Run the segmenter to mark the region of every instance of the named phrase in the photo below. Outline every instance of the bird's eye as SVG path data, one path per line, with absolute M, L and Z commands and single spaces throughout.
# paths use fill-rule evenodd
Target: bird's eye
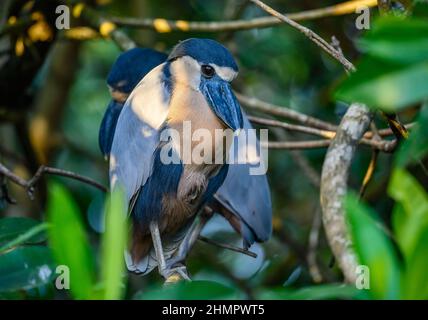
M 201 68 L 201 72 L 206 78 L 210 78 L 214 76 L 215 75 L 215 71 L 213 67 L 209 65 L 202 65 Z

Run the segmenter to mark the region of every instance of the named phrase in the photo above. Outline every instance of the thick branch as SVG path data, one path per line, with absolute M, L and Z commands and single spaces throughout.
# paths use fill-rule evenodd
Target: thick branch
M 329 243 L 347 282 L 351 283 L 355 283 L 356 275 L 357 259 L 353 250 L 351 240 L 347 228 L 343 204 L 343 199 L 347 192 L 347 182 L 352 161 L 359 141 L 368 127 L 371 121 L 369 111 L 366 106 L 356 103 L 351 105 L 342 120 L 336 135 L 329 148 L 325 158 L 322 171 L 320 196 L 323 213 L 323 221 Z

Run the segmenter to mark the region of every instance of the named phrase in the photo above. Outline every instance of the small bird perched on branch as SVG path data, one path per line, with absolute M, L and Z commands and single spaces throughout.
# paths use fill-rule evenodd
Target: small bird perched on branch
M 270 237 L 272 220 L 270 192 L 265 175 L 250 175 L 249 170 L 251 163 L 231 164 L 208 164 L 183 163 L 183 154 L 173 149 L 181 162 L 173 164 L 163 164 L 160 158 L 161 149 L 165 146 L 165 141 L 160 141 L 160 134 L 172 127 L 182 132 L 184 121 L 190 121 L 194 129 L 200 128 L 213 130 L 230 128 L 234 130 L 239 128 L 252 129 L 231 91 L 229 83 L 237 74 L 237 65 L 228 50 L 215 41 L 206 39 L 189 39 L 176 46 L 168 58 L 163 54 L 150 49 L 132 49 L 122 54 L 113 65 L 108 80 L 113 100 L 106 111 L 100 130 L 100 147 L 104 155 L 108 155 L 110 151 L 111 181 L 113 187 L 118 183 L 124 187 L 128 197 L 133 225 L 133 237 L 127 263 L 129 271 L 146 274 L 159 264 L 160 273 L 166 278 L 174 272 L 180 273 L 184 279 L 187 275 L 181 265 L 202 227 L 193 222 L 197 212 L 206 204 L 214 211 L 223 214 L 244 239 L 244 247 L 248 248 L 255 241 L 265 241 Z M 141 78 L 144 78 L 131 94 L 121 111 L 128 94 Z M 234 157 L 245 151 L 235 150 Z M 223 158 L 228 152 L 227 148 L 223 148 Z M 214 155 L 218 146 L 214 140 Z M 178 142 L 179 150 L 183 142 Z

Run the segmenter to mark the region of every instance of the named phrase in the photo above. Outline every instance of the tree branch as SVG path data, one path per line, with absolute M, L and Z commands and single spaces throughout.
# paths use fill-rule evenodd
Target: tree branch
M 160 18 L 156 19 L 125 18 L 121 17 L 111 17 L 110 20 L 120 26 L 124 26 L 136 28 L 150 29 L 162 33 L 174 31 L 183 32 L 211 32 L 230 31 L 247 30 L 257 28 L 265 28 L 279 25 L 283 23 L 274 17 L 262 17 L 246 20 L 225 21 L 199 22 L 179 20 L 169 20 Z M 376 0 L 353 0 L 322 8 L 287 14 L 285 16 L 295 21 L 301 21 L 312 20 L 330 16 L 337 16 L 355 13 L 356 8 L 363 6 L 372 7 L 377 5 Z
M 356 275 L 357 260 L 347 228 L 343 204 L 343 198 L 347 192 L 347 181 L 352 160 L 357 146 L 360 140 L 363 136 L 371 121 L 371 116 L 367 107 L 361 104 L 353 103 L 348 109 L 342 120 L 329 148 L 324 161 L 322 172 L 320 196 L 323 213 L 323 220 L 326 233 L 330 246 L 347 282 L 351 283 L 355 283 Z M 311 30 L 298 24 L 276 11 L 259 0 L 249 0 L 264 10 L 284 22 L 292 26 L 301 32 L 332 57 L 342 64 L 346 71 L 349 72 L 356 70 L 353 64 L 346 59 L 341 51 L 336 49 Z
M 334 138 L 337 132 L 332 131 L 322 130 L 314 128 L 298 125 L 290 124 L 285 122 L 257 117 L 252 116 L 248 116 L 248 119 L 253 123 L 282 128 L 288 130 L 319 136 L 330 140 Z M 366 145 L 370 146 L 375 149 L 385 152 L 392 152 L 395 148 L 397 144 L 397 140 L 391 140 L 391 141 L 374 138 L 372 139 L 363 138 L 360 139 L 360 143 Z M 313 144 L 315 142 L 313 141 L 308 145 L 315 147 L 315 145 L 319 146 L 317 143 Z M 269 141 L 269 147 L 275 146 L 275 143 L 271 146 Z M 369 136 L 374 136 L 371 132 Z M 297 143 L 295 142 L 286 142 L 289 143 Z M 277 144 L 275 148 L 279 148 L 278 146 Z M 319 144 L 323 145 L 320 141 Z
M 15 174 L 10 170 L 2 164 L 0 162 L 0 174 L 5 176 L 9 180 L 22 187 L 26 189 L 30 197 L 33 198 L 34 190 L 36 184 L 42 177 L 45 174 L 67 177 L 84 183 L 92 186 L 106 193 L 108 189 L 104 186 L 92 179 L 67 170 L 44 166 L 40 166 L 39 168 L 32 178 L 28 180 L 22 178 Z
M 266 113 L 271 115 L 283 117 L 292 120 L 296 121 L 302 124 L 321 129 L 325 130 L 336 131 L 337 127 L 333 124 L 299 112 L 286 107 L 276 105 L 266 102 L 260 100 L 254 97 L 248 97 L 240 93 L 235 92 L 236 97 L 241 104 L 248 108 Z
M 323 212 L 323 220 L 328 240 L 331 248 L 348 283 L 355 283 L 356 275 L 357 259 L 353 250 L 351 240 L 347 228 L 343 204 L 343 199 L 347 192 L 347 182 L 352 161 L 360 139 L 368 127 L 371 120 L 369 111 L 366 106 L 354 103 L 349 108 L 342 120 L 336 135 L 331 144 L 326 155 L 322 170 L 320 195 Z
M 337 50 L 331 45 L 317 34 L 310 29 L 299 24 L 288 17 L 280 13 L 264 3 L 259 0 L 249 0 L 271 15 L 275 17 L 281 21 L 286 23 L 299 31 L 303 34 L 333 58 L 342 64 L 347 71 L 354 71 L 355 69 L 352 63 L 348 61 L 342 53 Z
M 266 143 L 261 142 L 261 146 L 264 148 L 275 149 L 300 150 L 301 149 L 312 149 L 325 148 L 329 146 L 330 144 L 330 140 L 310 140 L 306 141 L 287 141 L 283 142 L 283 141 L 279 142 L 275 141 L 269 141 L 266 145 Z

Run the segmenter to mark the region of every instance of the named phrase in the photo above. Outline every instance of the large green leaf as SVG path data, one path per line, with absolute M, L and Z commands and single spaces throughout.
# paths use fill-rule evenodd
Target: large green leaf
M 358 64 L 356 72 L 343 82 L 336 92 L 335 97 L 340 100 L 348 102 L 361 102 L 375 108 L 380 108 L 386 111 L 396 111 L 417 102 L 419 102 L 428 97 L 428 61 L 410 65 L 404 65 L 387 62 L 374 57 L 367 56 Z
M 55 274 L 54 264 L 51 255 L 50 251 L 47 247 L 41 246 L 29 246 L 27 247 L 21 247 L 0 255 L 0 292 L 4 292 L 20 290 L 27 290 L 41 286 L 51 282 Z
M 127 235 L 127 230 L 126 215 L 127 217 L 126 203 L 122 192 L 117 188 L 107 203 L 106 226 L 106 230 L 103 236 L 102 243 L 102 257 L 101 270 L 102 282 L 104 289 L 104 299 L 120 299 L 122 295 L 125 286 L 122 280 L 125 269 L 124 262 L 124 250 L 126 245 Z
M 177 300 L 194 300 L 217 299 L 215 300 L 224 299 L 237 299 L 239 292 L 235 289 L 226 286 L 216 282 L 206 281 L 194 281 L 190 282 L 180 282 L 175 284 L 171 284 L 158 288 L 146 289 L 135 296 L 136 299 L 145 300 Z
M 411 257 L 422 233 L 428 226 L 428 196 L 421 185 L 417 182 L 415 178 L 402 169 L 395 169 L 392 174 L 388 189 L 388 194 L 397 202 L 399 207 L 394 209 L 393 224 L 397 241 L 406 259 Z
M 370 277 L 370 287 L 369 291 L 372 297 L 376 299 L 398 299 L 400 290 L 400 266 L 395 252 L 393 246 L 379 226 L 380 222 L 374 219 L 374 214 L 369 207 L 358 202 L 358 198 L 354 194 L 349 194 L 345 200 L 345 204 L 350 231 L 357 255 L 361 264 L 369 267 Z
M 93 297 L 93 288 L 95 277 L 95 267 L 93 255 L 87 238 L 79 209 L 68 191 L 62 186 L 52 182 L 49 186 L 48 219 L 51 225 L 49 229 L 49 242 L 53 252 L 55 260 L 58 264 L 67 266 L 70 271 L 70 289 L 73 296 L 78 299 L 89 299 Z
M 358 43 L 360 48 L 372 56 L 393 62 L 404 63 L 411 63 L 427 61 L 428 57 L 428 21 L 425 19 L 404 19 L 396 17 L 385 17 L 376 20 L 372 27 L 367 33 Z
M 346 102 L 359 102 L 364 103 L 374 108 L 380 108 L 386 111 L 395 111 L 415 103 L 419 102 L 428 97 L 428 36 L 428 22 L 424 19 L 406 19 L 395 17 L 385 17 L 375 21 L 372 28 L 359 41 L 359 46 L 366 53 L 357 65 L 357 71 L 344 81 L 336 92 L 335 97 Z
M 428 299 L 428 259 L 427 261 L 428 253 L 428 228 L 425 228 L 423 232 L 419 238 L 414 251 L 409 259 L 407 260 L 406 269 L 403 280 L 403 298 L 408 299 Z
M 257 297 L 261 299 L 274 300 L 315 300 L 338 299 L 343 299 L 366 298 L 364 290 L 358 290 L 355 286 L 351 286 L 339 284 L 325 284 L 327 285 L 322 285 L 307 287 L 301 289 L 293 290 L 281 288 L 275 289 L 265 290 L 261 292 Z
M 34 239 L 35 238 L 42 233 L 44 233 L 48 226 L 48 224 L 46 223 L 39 223 L 22 234 L 11 240 L 2 246 L 0 248 L 0 253 L 4 251 L 8 250 L 14 247 L 25 244 L 29 242 L 31 243 Z
M 26 233 L 31 229 L 39 225 L 41 223 L 38 221 L 33 219 L 21 217 L 9 217 L 0 219 L 0 247 L 4 246 L 11 241 L 15 240 L 17 237 L 21 236 Z M 29 243 L 33 244 L 42 242 L 46 240 L 46 232 L 39 232 L 31 236 L 26 239 L 21 243 Z
M 402 143 L 396 155 L 395 161 L 397 165 L 403 167 L 410 163 L 414 163 L 422 159 L 428 154 L 428 103 L 426 103 L 421 109 L 416 122 L 415 126 L 412 128 L 408 139 Z

